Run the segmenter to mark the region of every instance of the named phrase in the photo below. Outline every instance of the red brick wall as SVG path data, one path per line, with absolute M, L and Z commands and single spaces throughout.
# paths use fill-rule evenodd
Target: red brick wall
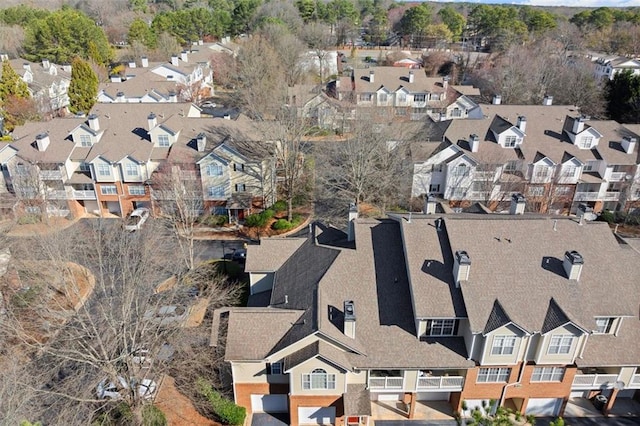
M 312 395 L 308 396 L 304 395 L 290 395 L 289 400 L 290 424 L 292 426 L 299 426 L 298 411 L 298 407 L 329 407 L 331 406 L 336 407 L 336 426 L 344 424 L 344 413 L 343 400 L 341 395 L 334 395 L 324 396 Z
M 245 407 L 248 413 L 252 413 L 251 406 L 251 394 L 269 394 L 269 383 L 236 383 L 234 386 L 236 404 Z
M 520 386 L 511 386 L 506 390 L 505 399 L 514 398 L 518 398 L 523 400 L 522 409 L 526 409 L 529 398 L 564 398 L 563 410 L 570 395 L 572 382 L 577 371 L 575 367 L 567 366 L 565 372 L 562 382 L 531 382 L 531 378 L 534 368 L 539 366 L 533 364 L 524 365 L 524 369 L 521 379 Z M 467 399 L 478 399 L 489 400 L 491 399 L 500 400 L 505 384 L 506 383 L 477 383 L 477 377 L 480 366 L 467 370 L 464 389 L 457 401 L 452 397 L 451 401 L 454 411 L 461 410 L 461 401 Z M 516 383 L 520 372 L 521 364 L 511 366 L 511 374 L 507 383 Z

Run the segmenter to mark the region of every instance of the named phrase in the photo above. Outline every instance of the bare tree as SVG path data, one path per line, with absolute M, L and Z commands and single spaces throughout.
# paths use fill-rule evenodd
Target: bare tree
M 326 73 L 325 74 L 326 63 L 330 48 L 335 45 L 335 36 L 328 26 L 315 22 L 311 22 L 302 28 L 300 36 L 302 40 L 306 43 L 308 47 L 313 53 L 318 62 L 317 64 L 319 68 L 319 79 L 321 84 L 325 81 Z
M 306 46 L 294 35 L 280 25 L 274 24 L 268 24 L 262 27 L 260 32 L 269 42 L 273 47 L 278 56 L 285 78 L 285 82 L 288 87 L 292 87 L 301 82 L 304 71 L 301 61 L 302 56 L 306 50 Z
M 33 418 L 52 424 L 83 424 L 100 413 L 106 414 L 125 405 L 131 410 L 135 424 L 142 424 L 142 414 L 154 386 L 158 384 L 169 360 L 168 346 L 182 329 L 190 313 L 193 297 L 192 289 L 197 287 L 201 298 L 205 298 L 214 306 L 231 302 L 237 294 L 236 286 L 226 286 L 221 278 L 216 274 L 188 278 L 180 258 L 176 256 L 176 241 L 154 222 L 134 234 L 127 233 L 118 221 L 95 220 L 71 233 L 50 235 L 23 241 L 13 249 L 13 279 L 3 281 L 3 295 L 9 302 L 0 328 L 6 341 L 13 343 L 12 350 L 29 356 L 28 370 L 45 379 L 31 385 L 38 397 L 32 400 L 30 408 Z
M 194 245 L 195 234 L 194 229 L 204 209 L 203 194 L 195 161 L 183 161 L 178 160 L 164 162 L 155 172 L 152 177 L 153 198 L 157 212 L 168 224 L 175 234 L 186 268 L 193 269 L 195 256 Z

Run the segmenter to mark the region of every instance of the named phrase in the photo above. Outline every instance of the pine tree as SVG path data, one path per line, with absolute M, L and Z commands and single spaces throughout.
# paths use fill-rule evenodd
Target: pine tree
M 27 83 L 23 81 L 10 64 L 9 61 L 3 61 L 2 68 L 2 75 L 0 78 L 0 100 L 4 102 L 10 97 L 13 96 L 24 99 L 30 98 L 30 94 L 28 88 Z
M 70 102 L 69 108 L 72 113 L 89 112 L 97 100 L 98 87 L 99 83 L 97 76 L 89 64 L 89 63 L 77 57 L 72 62 L 71 82 L 68 91 Z

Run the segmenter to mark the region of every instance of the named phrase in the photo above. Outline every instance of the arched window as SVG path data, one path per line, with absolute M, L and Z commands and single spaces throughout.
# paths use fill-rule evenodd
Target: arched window
M 323 369 L 319 368 L 314 370 L 310 373 L 302 375 L 302 383 L 303 389 L 307 390 L 314 389 L 335 389 L 335 374 L 329 374 Z

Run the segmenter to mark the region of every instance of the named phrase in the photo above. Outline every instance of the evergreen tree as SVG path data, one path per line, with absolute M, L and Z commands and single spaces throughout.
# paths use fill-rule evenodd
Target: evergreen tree
M 77 56 L 72 63 L 71 81 L 68 91 L 70 102 L 69 108 L 72 113 L 89 112 L 97 100 L 97 96 L 99 81 L 95 73 L 89 64 Z
M 3 127 L 5 131 L 11 132 L 16 126 L 24 124 L 26 118 L 33 116 L 33 104 L 27 84 L 20 77 L 11 66 L 8 61 L 4 61 L 2 65 L 2 74 L 0 77 L 0 116 L 4 119 Z
M 24 99 L 30 98 L 30 94 L 28 90 L 28 86 L 26 82 L 24 82 L 11 66 L 9 61 L 3 61 L 2 68 L 2 74 L 0 77 L 0 100 L 4 102 L 11 96 L 13 96 Z
M 626 70 L 615 74 L 613 79 L 607 82 L 605 94 L 605 99 L 607 103 L 607 112 L 610 119 L 623 123 L 640 123 L 640 76 L 633 75 L 631 70 Z

